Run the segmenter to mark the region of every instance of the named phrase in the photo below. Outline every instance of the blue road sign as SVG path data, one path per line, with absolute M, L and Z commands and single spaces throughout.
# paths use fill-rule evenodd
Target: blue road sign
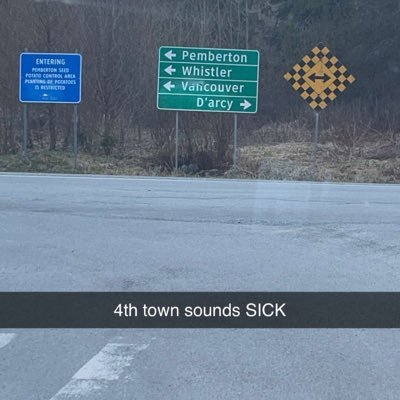
M 69 103 L 76 104 L 81 102 L 81 82 L 82 58 L 80 54 L 46 53 L 21 53 L 20 58 L 20 93 L 19 91 L 20 102 L 27 103 Z

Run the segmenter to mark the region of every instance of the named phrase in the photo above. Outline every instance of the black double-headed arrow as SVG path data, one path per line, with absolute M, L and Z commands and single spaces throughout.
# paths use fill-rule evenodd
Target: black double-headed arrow
M 322 80 L 324 84 L 325 83 L 330 80 L 330 76 L 324 73 L 320 74 L 312 73 L 309 77 L 310 80 L 315 83 L 318 81 L 316 80 Z

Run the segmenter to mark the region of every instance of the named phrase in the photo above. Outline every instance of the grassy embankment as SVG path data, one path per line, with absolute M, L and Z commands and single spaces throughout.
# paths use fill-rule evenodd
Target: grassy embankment
M 318 156 L 318 168 L 315 176 L 310 165 L 311 151 L 311 143 L 300 143 L 286 143 L 274 145 L 254 145 L 240 147 L 238 153 L 238 164 L 237 177 L 255 179 L 300 180 L 311 180 L 345 182 L 359 182 L 400 183 L 400 158 L 397 152 L 393 155 L 393 150 L 390 146 L 382 144 L 365 144 L 361 147 L 353 149 L 352 155 L 331 144 L 319 145 Z M 159 166 L 143 163 L 143 159 L 132 153 L 121 156 L 103 156 L 80 153 L 78 161 L 78 173 L 90 174 L 170 176 L 170 173 L 163 171 Z M 31 151 L 29 155 L 29 161 L 25 161 L 20 155 L 0 155 L 0 171 L 15 172 L 74 173 L 72 156 L 69 152 L 55 151 L 43 151 Z M 232 171 L 214 171 L 202 171 L 194 176 L 211 176 L 232 177 Z M 181 170 L 178 175 L 186 176 Z

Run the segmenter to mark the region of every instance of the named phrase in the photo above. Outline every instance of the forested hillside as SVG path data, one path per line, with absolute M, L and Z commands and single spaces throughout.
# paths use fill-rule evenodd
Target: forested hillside
M 321 114 L 322 143 L 331 144 L 337 154 L 355 155 L 361 143 L 382 143 L 376 152 L 385 146 L 398 147 L 400 128 L 400 0 L 197 0 L 66 0 L 62 1 L 0 0 L 0 154 L 20 154 L 22 144 L 22 106 L 18 101 L 19 56 L 22 51 L 47 52 L 80 52 L 83 57 L 83 100 L 79 108 L 79 144 L 81 153 L 119 157 L 133 152 L 145 166 L 153 166 L 167 171 L 173 167 L 174 141 L 174 113 L 156 110 L 156 97 L 158 48 L 163 45 L 172 45 L 259 49 L 261 56 L 259 108 L 257 115 L 239 116 L 239 142 L 243 147 L 290 142 L 310 142 L 313 125 L 314 113 L 283 78 L 284 74 L 319 42 L 324 42 L 358 80 Z M 227 171 L 231 166 L 232 114 L 181 113 L 181 165 L 195 165 L 198 170 L 214 169 Z M 30 150 L 70 150 L 72 136 L 72 107 L 67 105 L 30 105 Z

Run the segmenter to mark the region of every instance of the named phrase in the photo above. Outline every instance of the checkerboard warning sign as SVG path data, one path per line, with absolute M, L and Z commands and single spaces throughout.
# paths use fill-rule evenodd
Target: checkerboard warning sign
M 283 76 L 309 105 L 311 108 L 317 111 L 324 109 L 331 102 L 352 83 L 355 81 L 355 77 L 349 73 L 347 69 L 331 52 L 326 46 L 319 44 L 297 64 L 288 72 Z

